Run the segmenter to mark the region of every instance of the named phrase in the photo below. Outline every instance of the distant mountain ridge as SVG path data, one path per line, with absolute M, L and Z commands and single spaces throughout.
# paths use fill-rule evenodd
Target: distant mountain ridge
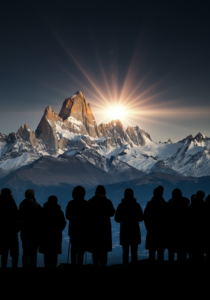
M 11 133 L 8 135 L 0 134 L 0 178 L 21 167 L 32 163 L 41 157 L 47 155 L 55 158 L 62 154 L 69 153 L 74 150 L 81 151 L 80 155 L 84 157 L 89 149 L 92 158 L 95 156 L 90 162 L 107 160 L 104 166 L 109 163 L 112 156 L 112 167 L 116 161 L 119 167 L 118 174 L 115 167 L 115 176 L 123 178 L 123 172 L 125 172 L 124 180 L 130 176 L 143 175 L 137 171 L 149 174 L 151 172 L 162 172 L 170 174 L 177 174 L 197 177 L 210 175 L 210 139 L 200 132 L 194 137 L 190 135 L 177 143 L 172 143 L 170 139 L 164 143 L 155 143 L 149 134 L 138 126 L 125 128 L 120 120 L 112 120 L 110 123 L 97 125 L 90 105 L 81 91 L 77 91 L 73 96 L 65 99 L 58 114 L 49 105 L 45 110 L 35 132 L 32 132 L 27 124 L 21 126 L 16 133 Z M 130 166 L 129 172 L 126 166 Z

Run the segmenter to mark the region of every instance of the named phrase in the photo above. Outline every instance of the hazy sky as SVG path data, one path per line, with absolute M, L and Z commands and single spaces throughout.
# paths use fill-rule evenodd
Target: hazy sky
M 72 96 L 78 90 L 82 91 L 90 104 L 98 125 L 102 122 L 106 123 L 111 121 L 111 117 L 106 110 L 107 106 L 119 104 L 123 106 L 127 112 L 122 121 L 125 127 L 138 125 L 150 134 L 154 142 L 165 141 L 170 137 L 173 143 L 191 134 L 196 135 L 199 131 L 210 137 L 210 25 L 208 1 L 148 1 L 102 1 L 75 0 L 67 1 L 32 1 L 2 1 L 0 11 L 0 132 L 6 134 L 17 131 L 21 125 L 27 123 L 31 130 L 35 130 L 47 106 L 51 105 L 58 114 L 65 98 Z

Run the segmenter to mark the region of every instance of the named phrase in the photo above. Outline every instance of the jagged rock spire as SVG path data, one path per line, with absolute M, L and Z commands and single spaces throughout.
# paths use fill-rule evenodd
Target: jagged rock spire
M 90 104 L 86 101 L 84 94 L 80 91 L 78 91 L 72 97 L 68 98 L 67 97 L 63 103 L 63 104 L 61 109 L 59 115 L 63 120 L 64 121 L 70 117 L 72 117 L 78 121 L 80 121 L 85 127 L 88 134 L 93 137 L 98 137 L 99 135 L 97 124 L 93 115 Z

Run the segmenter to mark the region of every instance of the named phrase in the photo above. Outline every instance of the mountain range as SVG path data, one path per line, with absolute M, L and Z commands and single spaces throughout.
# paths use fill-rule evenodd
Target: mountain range
M 89 189 L 99 184 L 107 185 L 140 180 L 144 181 L 150 174 L 157 174 L 161 179 L 164 173 L 167 178 L 175 176 L 179 177 L 181 181 L 189 181 L 191 177 L 199 179 L 210 175 L 210 139 L 199 132 L 194 138 L 191 134 L 177 143 L 172 143 L 170 139 L 166 142 L 155 143 L 147 132 L 138 126 L 125 128 L 120 120 L 113 120 L 108 124 L 97 125 L 90 105 L 82 92 L 78 91 L 71 97 L 65 99 L 58 115 L 49 105 L 45 110 L 43 115 L 35 131 L 31 131 L 27 124 L 21 126 L 18 130 L 7 135 L 0 133 L 0 186 L 9 186 L 19 191 L 29 185 L 40 187 L 74 186 L 80 184 Z

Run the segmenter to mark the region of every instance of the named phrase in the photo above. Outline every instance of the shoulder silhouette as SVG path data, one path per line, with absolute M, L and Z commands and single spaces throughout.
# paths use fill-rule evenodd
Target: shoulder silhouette
M 83 257 L 85 252 L 86 236 L 87 211 L 87 202 L 84 198 L 86 193 L 84 188 L 82 186 L 78 186 L 76 187 L 75 187 L 72 193 L 73 200 L 69 201 L 68 204 L 66 208 L 66 219 L 69 220 L 69 224 L 68 235 L 70 236 L 71 250 L 71 262 L 74 266 L 75 264 L 82 265 L 83 263 Z
M 41 223 L 41 217 L 42 209 L 40 205 L 36 201 L 34 194 L 34 190 L 28 189 L 25 193 L 25 199 L 20 203 L 19 208 L 19 212 L 21 224 L 21 234 L 22 246 L 23 250 L 22 263 L 24 268 L 31 267 L 36 267 L 37 259 L 37 253 L 39 242 L 40 229 Z
M 56 268 L 57 262 L 57 256 L 62 253 L 62 232 L 66 226 L 66 222 L 63 211 L 62 212 L 61 207 L 58 203 L 58 200 L 56 196 L 53 195 L 48 198 L 48 200 L 43 206 L 41 222 L 41 237 L 39 245 L 39 252 L 44 254 L 44 262 L 46 267 L 52 266 Z
M 117 208 L 116 213 L 114 218 L 116 222 L 120 223 L 120 244 L 123 248 L 123 264 L 128 264 L 129 245 L 131 245 L 131 262 L 137 262 L 137 254 L 138 246 L 141 242 L 141 236 L 140 231 L 139 222 L 143 221 L 143 213 L 140 205 L 134 197 L 133 198 L 134 194 L 132 189 L 125 189 L 124 197 L 121 201 Z
M 177 188 L 172 191 L 172 198 L 168 202 L 168 243 L 169 257 L 169 261 L 174 261 L 174 254 L 177 253 L 177 257 L 178 261 L 182 261 L 187 259 L 188 245 L 187 241 L 188 235 L 187 231 L 188 229 L 188 206 L 190 202 L 188 198 L 183 197 L 180 189 Z
M 104 186 L 99 185 L 96 189 L 95 194 L 88 202 L 88 234 L 86 250 L 89 252 L 93 253 L 93 264 L 97 266 L 100 261 L 100 265 L 106 266 L 107 260 L 107 252 L 112 251 L 112 245 L 111 224 L 110 217 L 113 217 L 115 213 L 115 210 L 111 201 L 105 197 L 106 193 Z
M 167 221 L 168 205 L 162 196 L 164 190 L 162 186 L 158 186 L 153 192 L 154 196 L 147 204 L 145 208 L 144 215 L 144 220 L 145 226 L 147 230 L 146 243 L 145 248 L 149 250 L 149 258 L 154 261 L 155 258 L 155 251 L 159 252 L 158 253 L 158 260 L 163 260 L 164 251 L 167 247 Z

